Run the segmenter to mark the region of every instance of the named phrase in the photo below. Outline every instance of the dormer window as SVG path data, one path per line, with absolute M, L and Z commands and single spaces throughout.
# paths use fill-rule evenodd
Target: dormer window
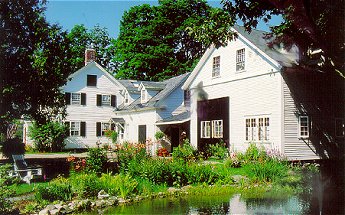
M 147 90 L 146 89 L 142 89 L 141 92 L 141 103 L 145 103 L 147 100 Z
M 124 103 L 127 104 L 129 103 L 129 95 L 127 91 L 126 91 L 124 95 Z
M 97 86 L 97 75 L 87 75 L 87 86 Z

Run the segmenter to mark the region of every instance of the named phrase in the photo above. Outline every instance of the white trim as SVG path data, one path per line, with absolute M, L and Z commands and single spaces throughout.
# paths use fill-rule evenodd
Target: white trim
M 298 116 L 298 137 L 301 138 L 309 138 L 310 136 L 310 120 L 309 116 L 303 115 L 302 116 Z M 301 118 L 306 118 L 307 120 L 307 126 L 303 126 L 303 127 L 307 127 L 307 131 L 303 131 L 308 133 L 306 134 L 308 135 L 301 135 Z
M 191 120 L 189 119 L 191 118 L 188 118 L 183 120 L 177 121 L 179 120 L 167 122 L 156 122 L 155 125 L 163 125 L 178 124 L 184 123 Z

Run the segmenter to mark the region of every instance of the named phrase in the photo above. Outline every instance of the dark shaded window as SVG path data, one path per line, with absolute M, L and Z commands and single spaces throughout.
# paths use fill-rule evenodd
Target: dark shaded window
M 97 75 L 87 75 L 87 86 L 97 86 Z

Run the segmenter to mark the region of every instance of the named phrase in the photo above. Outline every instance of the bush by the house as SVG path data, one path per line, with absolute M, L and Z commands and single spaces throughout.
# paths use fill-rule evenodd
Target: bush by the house
M 93 172 L 100 175 L 103 172 L 105 172 L 107 164 L 107 157 L 106 150 L 102 148 L 89 148 L 88 151 L 88 156 L 86 160 L 86 170 L 90 172 Z
M 112 142 L 114 144 L 117 142 L 118 134 L 116 131 L 112 130 L 109 130 L 105 131 L 105 136 L 109 138 Z
M 195 160 L 196 151 L 190 144 L 188 139 L 186 139 L 183 144 L 182 146 L 179 146 L 173 149 L 173 151 L 172 156 L 174 160 L 181 160 L 186 162 L 188 161 Z
M 218 159 L 223 159 L 229 156 L 229 153 L 227 148 L 223 142 L 219 142 L 221 143 L 212 144 L 208 145 L 206 150 L 209 157 L 214 157 Z
M 167 149 L 163 147 L 164 148 L 160 148 L 158 149 L 156 154 L 158 155 L 156 156 L 165 157 L 169 155 L 169 153 Z
M 128 166 L 132 160 L 139 160 L 139 161 L 147 157 L 148 155 L 146 152 L 146 148 L 145 144 L 139 144 L 127 142 L 124 142 L 126 143 L 116 145 L 116 153 L 118 162 L 120 167 L 120 171 L 122 172 L 126 172 L 128 170 Z
M 17 137 L 14 138 L 8 139 L 7 139 L 0 143 L 1 149 L 3 156 L 7 157 L 8 158 L 12 158 L 12 155 L 17 154 L 24 154 L 25 152 L 25 147 L 21 140 Z
M 42 186 L 38 186 L 37 191 L 35 196 L 36 200 L 40 201 L 45 200 L 52 202 L 58 200 L 62 200 L 64 201 L 71 200 L 73 196 L 72 186 L 71 185 L 67 179 L 60 177 L 58 177 L 47 185 Z
M 67 136 L 67 130 L 68 130 L 66 126 L 58 122 L 51 121 L 41 125 L 34 123 L 29 129 L 29 136 L 33 139 L 36 150 L 40 151 L 41 152 L 57 152 L 62 151 L 65 146 L 65 142 L 64 141 Z

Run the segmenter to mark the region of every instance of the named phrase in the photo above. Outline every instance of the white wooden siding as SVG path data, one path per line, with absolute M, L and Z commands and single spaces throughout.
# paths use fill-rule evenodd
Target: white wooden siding
M 97 137 L 96 132 L 96 122 L 109 122 L 110 118 L 114 117 L 114 107 L 108 106 L 97 106 L 97 94 L 107 94 L 116 95 L 117 99 L 117 104 L 120 104 L 121 100 L 121 97 L 119 93 L 121 86 L 117 85 L 113 80 L 109 79 L 109 77 L 95 65 L 90 65 L 86 67 L 85 66 L 84 70 L 76 74 L 71 81 L 69 81 L 63 88 L 64 92 L 77 93 L 86 93 L 86 105 L 67 105 L 67 114 L 66 121 L 82 121 L 86 122 L 86 137 L 70 137 L 66 139 L 67 148 L 74 148 L 95 147 L 97 141 L 101 141 L 103 143 L 109 143 L 111 142 L 108 138 L 104 137 Z M 87 75 L 97 75 L 97 87 L 90 87 L 86 86 Z
M 309 140 L 303 140 L 298 137 L 298 116 L 294 113 L 296 113 L 297 109 L 290 90 L 287 85 L 285 81 L 283 82 L 284 102 L 284 152 L 288 159 L 293 160 L 305 160 L 320 159 L 315 153 L 315 149 Z

